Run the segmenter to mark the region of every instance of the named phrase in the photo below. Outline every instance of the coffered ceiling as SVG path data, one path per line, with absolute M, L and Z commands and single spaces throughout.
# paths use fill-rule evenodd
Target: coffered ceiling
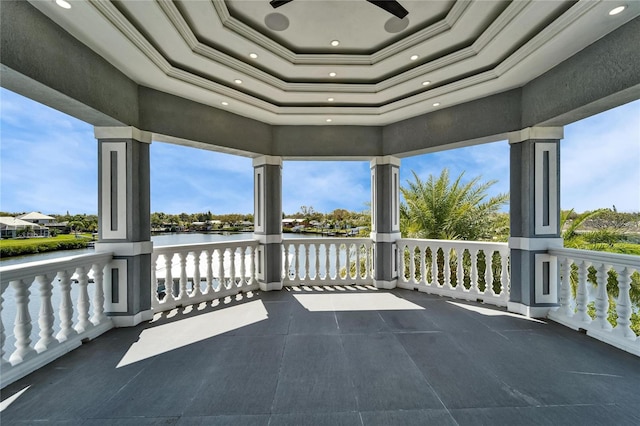
M 402 20 L 366 0 L 294 0 L 274 9 L 267 0 L 179 0 L 69 1 L 71 8 L 63 8 L 51 1 L 29 1 L 55 22 L 107 60 L 138 84 L 272 124 L 341 125 L 385 125 L 418 115 L 522 86 L 597 40 L 640 14 L 640 2 L 627 2 L 623 13 L 611 16 L 609 11 L 623 2 L 603 1 L 399 0 L 409 14 Z

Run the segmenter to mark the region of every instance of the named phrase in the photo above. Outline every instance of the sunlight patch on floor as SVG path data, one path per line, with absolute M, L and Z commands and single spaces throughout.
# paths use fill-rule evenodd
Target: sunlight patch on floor
M 0 403 L 0 412 L 2 412 L 6 409 L 31 387 L 31 385 L 29 385 L 15 394 L 1 402 Z
M 137 342 L 134 342 L 115 368 L 119 368 L 155 356 L 225 333 L 268 319 L 268 313 L 262 301 L 257 300 L 239 305 L 230 307 L 157 326 L 143 330 Z
M 400 310 L 423 310 L 424 308 L 418 305 L 389 293 L 331 293 L 327 294 L 295 294 L 294 297 L 304 308 L 311 312 L 346 311 L 377 311 Z
M 509 312 L 501 311 L 493 309 L 486 308 L 479 306 L 470 305 L 449 301 L 446 302 L 460 308 L 461 308 L 486 316 L 506 316 L 526 320 L 543 324 L 546 324 L 546 322 L 540 320 Z

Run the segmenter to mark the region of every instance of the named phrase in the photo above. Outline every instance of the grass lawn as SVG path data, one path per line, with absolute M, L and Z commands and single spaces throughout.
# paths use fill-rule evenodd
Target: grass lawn
M 92 234 L 78 234 L 78 236 L 71 234 L 64 234 L 53 237 L 18 239 L 6 239 L 0 240 L 0 256 L 5 257 L 59 250 L 85 248 L 92 239 Z

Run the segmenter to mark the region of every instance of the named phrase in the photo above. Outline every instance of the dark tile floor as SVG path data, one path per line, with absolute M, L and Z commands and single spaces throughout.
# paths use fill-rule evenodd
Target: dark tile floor
M 113 330 L 2 390 L 1 424 L 154 425 L 418 425 L 640 425 L 640 359 L 554 323 L 528 320 L 493 307 L 456 301 L 405 290 L 382 291 L 351 287 L 337 287 L 321 291 L 308 288 L 245 295 L 157 315 L 154 321 L 131 328 Z

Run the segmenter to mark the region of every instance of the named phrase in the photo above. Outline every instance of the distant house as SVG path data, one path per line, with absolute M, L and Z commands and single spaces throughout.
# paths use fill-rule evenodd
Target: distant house
M 46 215 L 39 212 L 33 212 L 17 216 L 16 219 L 22 220 L 28 222 L 46 226 L 50 223 L 55 222 L 56 218 Z
M 49 230 L 47 227 L 31 222 L 11 217 L 0 217 L 0 238 L 17 238 L 19 230 L 25 229 L 29 229 L 29 236 L 40 236 L 45 237 L 49 235 Z

